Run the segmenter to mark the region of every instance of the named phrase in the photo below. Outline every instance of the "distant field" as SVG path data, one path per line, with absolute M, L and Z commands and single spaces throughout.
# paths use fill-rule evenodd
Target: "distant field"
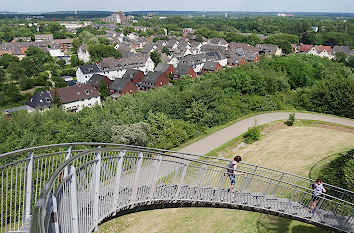
M 265 232 L 276 233 L 291 232 L 295 233 L 328 232 L 323 229 L 299 222 L 252 212 L 226 209 L 204 208 L 182 208 L 178 209 L 168 209 L 148 211 L 126 215 L 107 222 L 99 227 L 99 232 L 107 233 L 120 232 L 192 232 L 237 232 L 246 233 L 257 232 L 261 233 Z M 236 155 L 242 155 L 243 161 L 286 171 L 304 176 L 308 176 L 313 166 L 320 161 L 323 163 L 327 157 L 333 159 L 336 153 L 348 150 L 354 147 L 354 134 L 352 133 L 323 128 L 311 127 L 290 127 L 283 129 L 278 129 L 263 136 L 261 140 L 245 147 L 235 151 L 232 146 L 220 152 L 219 155 L 230 159 Z

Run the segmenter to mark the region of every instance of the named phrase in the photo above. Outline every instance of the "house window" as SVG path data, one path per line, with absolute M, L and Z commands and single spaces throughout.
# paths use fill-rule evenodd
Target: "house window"
M 87 90 L 85 90 L 86 95 L 90 94 L 89 93 L 89 91 Z
M 162 85 L 162 82 L 160 82 L 160 85 Z

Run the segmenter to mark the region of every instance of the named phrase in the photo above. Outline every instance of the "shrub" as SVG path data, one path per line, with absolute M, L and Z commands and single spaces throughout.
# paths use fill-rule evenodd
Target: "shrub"
M 260 139 L 261 133 L 260 125 L 259 127 L 256 123 L 255 126 L 249 128 L 247 132 L 244 136 L 245 141 L 248 143 L 252 143 Z
M 289 118 L 287 122 L 285 123 L 289 126 L 293 126 L 295 122 L 296 118 L 295 117 L 295 113 L 291 113 L 290 115 L 289 113 Z
M 352 172 L 354 161 L 354 149 L 352 149 L 344 153 L 341 153 L 339 157 L 329 163 L 322 168 L 319 173 L 319 178 L 320 178 L 325 182 L 352 191 L 354 191 L 354 173 Z

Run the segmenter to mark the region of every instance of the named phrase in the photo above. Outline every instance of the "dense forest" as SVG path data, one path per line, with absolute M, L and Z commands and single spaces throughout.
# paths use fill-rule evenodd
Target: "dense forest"
M 102 107 L 86 108 L 82 111 L 77 113 L 68 113 L 56 107 L 42 113 L 32 113 L 22 112 L 14 113 L 10 119 L 4 116 L 0 116 L 0 153 L 22 148 L 47 144 L 84 141 L 93 142 L 112 142 L 138 145 L 169 149 L 180 145 L 190 139 L 204 133 L 207 128 L 223 124 L 249 113 L 262 111 L 299 109 L 332 114 L 353 118 L 354 83 L 353 74 L 350 68 L 341 63 L 334 62 L 323 58 L 298 54 L 264 60 L 257 64 L 249 64 L 236 69 L 230 68 L 211 74 L 192 79 L 184 79 L 176 81 L 173 86 L 167 86 L 145 92 L 141 91 L 135 94 L 122 96 L 119 100 L 107 100 Z

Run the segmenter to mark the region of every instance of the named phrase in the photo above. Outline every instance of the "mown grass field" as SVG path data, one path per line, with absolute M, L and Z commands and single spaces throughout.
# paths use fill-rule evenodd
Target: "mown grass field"
M 270 216 L 263 214 L 237 210 L 206 208 L 180 208 L 176 209 L 167 209 L 147 211 L 126 215 L 115 219 L 103 224 L 99 228 L 99 232 L 105 233 L 122 232 L 217 232 L 240 232 L 245 233 L 257 232 L 261 233 L 266 232 L 274 233 L 293 232 L 299 233 L 314 232 L 327 232 L 326 230 L 299 222 L 278 217 Z M 348 150 L 354 147 L 354 133 L 346 132 L 331 129 L 314 127 L 285 127 L 287 128 L 275 129 L 262 136 L 261 140 L 238 150 L 234 150 L 234 146 L 232 145 L 218 152 L 218 156 L 222 156 L 226 158 L 232 158 L 236 155 L 241 155 L 245 162 L 251 163 L 282 170 L 308 177 L 311 172 L 319 163 L 323 164 L 334 158 L 336 153 Z

